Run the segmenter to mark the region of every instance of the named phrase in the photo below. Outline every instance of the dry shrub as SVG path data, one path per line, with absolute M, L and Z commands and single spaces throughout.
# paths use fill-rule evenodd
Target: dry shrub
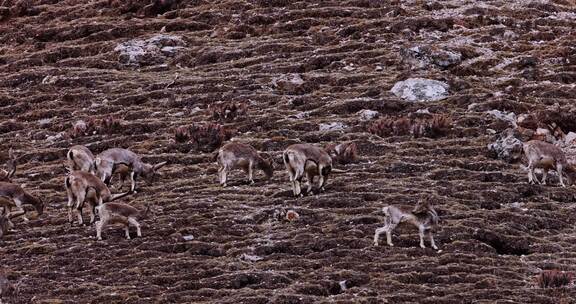
M 540 288 L 558 288 L 569 285 L 572 281 L 572 273 L 556 270 L 543 270 L 537 278 L 537 283 Z
M 210 111 L 212 118 L 218 121 L 231 121 L 235 119 L 240 116 L 245 115 L 247 110 L 247 106 L 245 103 L 227 102 L 216 104 L 211 104 L 208 109 Z
M 353 162 L 357 159 L 357 147 L 356 143 L 352 142 L 347 142 L 339 144 L 329 144 L 324 148 L 329 154 L 334 162 L 342 164 L 347 164 Z
M 451 118 L 445 115 L 431 115 L 431 117 L 425 118 L 411 118 L 401 117 L 403 118 L 385 117 L 374 122 L 368 129 L 368 131 L 381 137 L 394 136 L 400 136 L 411 135 L 417 138 L 420 137 L 438 137 L 446 135 L 452 129 L 452 122 Z
M 175 138 L 176 142 L 180 143 L 184 143 L 188 141 L 190 138 L 189 127 L 187 126 L 179 126 L 175 131 Z
M 76 138 L 89 135 L 96 134 L 112 134 L 119 133 L 122 128 L 122 124 L 120 120 L 116 118 L 112 117 L 107 117 L 102 119 L 97 119 L 91 118 L 84 120 L 79 120 L 74 123 L 71 128 L 65 133 L 71 138 Z
M 178 127 L 175 131 L 175 140 L 180 143 L 183 143 L 188 141 L 195 145 L 196 149 L 205 152 L 210 152 L 220 147 L 224 141 L 228 140 L 232 136 L 232 132 L 220 124 L 210 123 L 205 124 L 193 124 L 189 126 L 184 126 Z

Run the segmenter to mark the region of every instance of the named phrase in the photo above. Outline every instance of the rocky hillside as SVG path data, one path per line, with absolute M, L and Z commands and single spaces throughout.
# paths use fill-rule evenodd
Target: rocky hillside
M 525 113 L 522 128 L 533 133 L 554 124 L 567 134 L 576 130 L 576 86 L 576 3 L 571 0 L 510 1 L 498 0 L 399 1 L 173 0 L 0 0 L 0 163 L 7 162 L 9 147 L 19 156 L 15 181 L 48 203 L 44 216 L 25 222 L 17 218 L 15 229 L 0 241 L 0 270 L 14 287 L 4 299 L 9 303 L 536 303 L 570 303 L 576 294 L 572 286 L 559 289 L 539 289 L 537 279 L 543 269 L 576 270 L 574 187 L 561 188 L 551 172 L 548 186 L 529 185 L 521 163 L 492 158 L 486 146 Z M 81 143 L 97 153 L 112 147 L 130 148 L 151 163 L 168 161 L 157 181 L 140 184 L 138 193 L 122 201 L 142 209 L 150 202 L 153 214 L 143 221 L 143 237 L 126 240 L 120 226 L 106 229 L 103 241 L 95 241 L 95 228 L 67 224 L 64 160 L 68 146 Z M 352 164 L 335 166 L 349 172 L 331 175 L 325 192 L 294 199 L 280 155 L 289 144 L 305 142 L 321 145 L 354 140 L 361 158 Z M 394 203 L 410 206 L 425 195 L 433 195 L 442 221 L 435 238 L 440 250 L 418 248 L 418 232 L 409 226 L 395 231 L 395 247 L 372 247 L 373 231 L 383 223 L 382 206 Z M 231 174 L 228 188 L 219 187 L 212 152 L 224 139 L 243 141 L 271 154 L 276 161 L 275 177 L 265 182 L 259 172 L 255 185 L 247 185 L 242 171 Z M 290 222 L 276 216 L 280 210 L 296 210 L 300 219 Z

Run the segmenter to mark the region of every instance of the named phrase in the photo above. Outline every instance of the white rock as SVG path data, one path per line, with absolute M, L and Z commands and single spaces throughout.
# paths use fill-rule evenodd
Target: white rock
M 242 260 L 253 262 L 256 262 L 262 260 L 263 260 L 263 258 L 259 256 L 243 253 L 240 257 L 241 261 Z
M 517 119 L 516 114 L 512 112 L 504 112 L 497 110 L 491 110 L 486 112 L 486 113 L 490 114 L 499 119 L 510 123 L 512 126 L 516 127 L 516 123 Z
M 448 88 L 449 90 L 449 85 L 443 82 L 435 80 L 420 78 L 410 78 L 406 80 L 397 82 L 390 91 L 398 97 L 399 97 L 408 101 L 416 102 L 433 101 L 437 101 L 445 98 L 449 95 Z
M 321 124 L 319 126 L 319 130 L 322 131 L 337 131 L 346 129 L 348 126 L 343 123 L 339 122 L 331 122 L 333 123 Z
M 498 139 L 492 143 L 488 144 L 488 149 L 496 158 L 501 159 L 507 162 L 513 162 L 521 158 L 523 151 L 523 145 L 521 140 L 516 137 L 517 133 L 514 129 L 508 129 L 501 133 Z
M 576 144 L 576 142 L 574 142 L 576 139 L 576 133 L 572 132 L 570 132 L 566 135 L 565 139 L 565 143 L 568 144 Z
M 358 116 L 359 114 L 360 120 L 366 121 L 371 120 L 376 118 L 381 114 L 377 111 L 366 109 L 356 112 Z

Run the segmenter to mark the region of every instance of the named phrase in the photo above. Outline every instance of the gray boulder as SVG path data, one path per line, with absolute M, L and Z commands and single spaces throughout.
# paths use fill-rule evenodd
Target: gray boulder
M 415 102 L 434 101 L 441 100 L 449 96 L 449 84 L 435 80 L 420 78 L 410 78 L 403 81 L 400 81 L 395 84 L 391 90 L 394 95 L 408 101 Z
M 147 39 L 136 39 L 124 42 L 116 46 L 114 50 L 119 53 L 119 61 L 124 64 L 138 66 L 145 66 L 165 63 L 164 62 L 169 57 L 174 57 L 177 53 L 183 49 L 186 44 L 179 36 L 160 34 Z
M 509 128 L 502 132 L 494 142 L 488 144 L 488 149 L 492 157 L 503 160 L 509 163 L 515 162 L 521 159 L 523 152 L 523 143 L 519 138 L 521 135 L 514 129 Z

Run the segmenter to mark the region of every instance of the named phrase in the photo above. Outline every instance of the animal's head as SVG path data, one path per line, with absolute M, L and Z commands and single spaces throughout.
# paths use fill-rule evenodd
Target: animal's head
M 34 206 L 34 207 L 36 211 L 38 216 L 42 215 L 44 211 L 46 205 L 41 198 L 37 198 L 37 202 Z
M 323 167 L 322 168 L 321 172 L 323 176 L 325 176 L 329 175 L 332 170 L 332 166 L 333 165 L 329 164 Z
M 95 175 L 102 180 L 105 184 L 109 185 L 112 175 L 114 165 L 113 162 L 98 157 L 94 160 L 93 167 L 94 172 L 95 170 Z
M 9 157 L 10 159 L 6 162 L 6 166 L 7 170 L 1 170 L 0 175 L 0 181 L 5 181 L 10 182 L 16 171 L 16 157 L 14 153 L 12 148 L 10 148 L 9 153 Z
M 264 172 L 267 178 L 269 179 L 273 176 L 274 166 L 274 161 L 272 157 L 267 153 L 259 153 L 260 158 L 260 162 L 259 166 Z
M 334 162 L 343 164 L 347 164 L 352 162 L 357 159 L 357 145 L 353 142 L 347 142 L 339 144 L 331 144 L 327 145 L 324 149 L 330 156 Z
M 158 170 L 167 164 L 167 162 L 162 162 L 154 165 L 147 164 L 143 164 L 141 174 L 143 178 L 150 182 L 156 181 L 159 175 Z
M 417 203 L 412 212 L 416 214 L 425 213 L 431 210 L 432 208 L 431 198 L 429 197 L 425 197 L 427 198 L 420 199 Z

